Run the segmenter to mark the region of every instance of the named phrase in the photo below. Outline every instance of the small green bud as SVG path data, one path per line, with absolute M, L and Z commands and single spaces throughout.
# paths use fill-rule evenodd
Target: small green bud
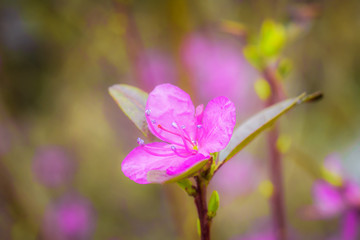
M 177 182 L 180 187 L 185 190 L 188 194 L 188 195 L 193 196 L 196 194 L 196 190 L 193 186 L 191 181 L 188 179 L 183 179 Z
M 287 77 L 290 73 L 293 67 L 292 62 L 288 59 L 282 59 L 279 63 L 277 70 L 277 72 L 279 75 L 281 79 L 283 79 Z
M 214 153 L 211 154 L 212 158 L 211 166 L 210 167 L 209 172 L 206 179 L 209 181 L 211 180 L 213 176 L 217 166 L 218 152 Z
M 254 88 L 256 93 L 261 100 L 267 100 L 271 95 L 272 94 L 271 87 L 267 81 L 265 79 L 261 78 L 255 81 Z
M 260 70 L 263 68 L 263 62 L 262 58 L 259 53 L 258 49 L 256 45 L 248 45 L 243 49 L 243 53 L 248 62 L 249 62 L 256 68 Z
M 265 20 L 261 28 L 261 31 L 259 39 L 259 45 L 262 57 L 263 56 L 268 57 L 272 57 L 278 55 L 283 48 L 285 44 L 286 40 L 286 33 L 285 29 L 283 25 L 279 24 L 272 20 Z
M 220 203 L 219 195 L 217 191 L 213 191 L 213 192 L 210 198 L 208 205 L 208 214 L 209 218 L 211 218 L 215 217 L 217 210 L 219 207 L 219 201 Z

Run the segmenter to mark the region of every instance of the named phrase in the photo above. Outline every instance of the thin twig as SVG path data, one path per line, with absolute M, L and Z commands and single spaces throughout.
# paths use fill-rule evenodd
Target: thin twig
M 207 206 L 206 195 L 207 181 L 199 176 L 195 176 L 196 186 L 196 190 L 197 192 L 194 198 L 195 203 L 197 208 L 198 215 L 200 223 L 201 235 L 201 240 L 210 240 L 210 229 L 211 221 L 208 216 L 208 210 Z
M 284 206 L 283 180 L 282 171 L 282 161 L 281 156 L 276 147 L 276 143 L 279 133 L 277 126 L 275 125 L 274 129 L 271 130 L 268 135 L 269 158 L 270 164 L 270 174 L 271 180 L 274 186 L 274 191 L 271 200 L 272 215 L 274 224 L 274 232 L 276 239 L 281 240 L 286 240 L 287 238 L 286 222 Z M 270 106 L 274 104 L 285 96 L 283 89 L 279 83 L 272 69 L 266 67 L 262 74 L 271 86 L 272 94 L 267 102 L 267 106 Z

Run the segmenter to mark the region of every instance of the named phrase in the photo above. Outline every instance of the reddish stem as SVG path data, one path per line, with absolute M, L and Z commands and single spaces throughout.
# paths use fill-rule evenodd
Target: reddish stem
M 284 206 L 284 201 L 282 167 L 282 163 L 281 156 L 277 149 L 276 144 L 277 139 L 279 134 L 278 127 L 275 125 L 273 129 L 269 132 L 268 137 L 269 158 L 270 164 L 270 177 L 272 182 L 274 186 L 274 191 L 271 200 L 272 215 L 274 226 L 274 232 L 277 240 L 286 240 L 287 238 L 286 222 Z M 267 102 L 267 106 L 270 106 L 274 104 L 279 100 L 284 97 L 284 93 L 282 88 L 273 71 L 269 68 L 264 68 L 263 75 L 270 85 L 272 92 L 271 96 Z
M 196 185 L 196 196 L 195 194 L 194 199 L 197 209 L 198 215 L 200 222 L 201 236 L 201 240 L 210 240 L 210 229 L 211 221 L 208 216 L 208 211 L 206 198 L 206 194 L 207 182 L 199 177 L 195 177 Z

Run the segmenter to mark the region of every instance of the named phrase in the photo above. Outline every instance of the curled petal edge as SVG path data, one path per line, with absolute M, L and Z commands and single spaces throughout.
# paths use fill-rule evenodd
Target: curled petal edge
M 210 157 L 208 158 L 203 160 L 196 163 L 184 172 L 178 175 L 170 175 L 164 170 L 150 170 L 147 175 L 147 181 L 150 183 L 170 183 L 177 182 L 183 179 L 188 178 L 193 176 L 198 172 L 205 166 L 208 161 Z

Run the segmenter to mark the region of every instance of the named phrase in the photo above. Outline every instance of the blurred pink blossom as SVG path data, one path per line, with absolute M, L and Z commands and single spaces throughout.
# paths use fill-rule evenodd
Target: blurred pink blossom
M 163 83 L 176 83 L 176 79 L 178 78 L 176 71 L 175 65 L 171 57 L 160 51 L 156 50 L 149 50 L 143 54 L 139 59 L 137 65 L 139 72 L 140 76 L 144 89 L 148 90 L 152 90 L 156 86 Z
M 183 44 L 182 49 L 182 57 L 191 77 L 193 86 L 195 88 L 200 101 L 208 101 L 217 96 L 226 96 L 233 100 L 240 112 L 238 114 L 242 115 L 248 111 L 257 111 L 253 108 L 262 104 L 253 89 L 253 85 L 257 77 L 257 73 L 244 58 L 241 47 L 228 40 L 221 40 L 208 38 L 200 34 L 193 34 L 188 37 Z
M 37 180 L 42 184 L 49 187 L 55 187 L 64 184 L 72 179 L 74 172 L 74 165 L 65 150 L 60 147 L 54 146 L 43 146 L 37 150 L 33 160 L 33 171 Z
M 90 239 L 95 227 L 95 215 L 91 203 L 86 199 L 77 195 L 71 195 L 71 194 L 63 197 L 54 203 L 49 206 L 45 215 L 44 222 L 44 234 L 47 238 L 45 239 L 64 240 L 81 240 Z
M 319 217 L 326 218 L 333 217 L 337 215 L 342 211 L 344 210 L 345 206 L 345 204 L 343 200 L 340 192 L 333 186 L 327 182 L 322 180 L 319 180 L 314 183 L 313 187 L 314 205 L 314 209 L 317 213 Z
M 325 180 L 316 180 L 313 186 L 313 190 L 314 204 L 308 210 L 309 216 L 316 218 L 329 218 L 341 215 L 344 211 L 350 208 L 360 208 L 360 186 L 354 181 L 350 178 L 345 175 L 341 162 L 340 156 L 336 154 L 331 154 L 326 157 L 324 161 L 324 167 L 327 172 L 338 178 L 340 177 L 341 181 L 339 185 L 335 185 Z
M 326 219 L 341 216 L 342 224 L 339 235 L 342 236 L 338 239 L 353 240 L 358 239 L 358 232 L 357 230 L 359 225 L 360 199 L 360 186 L 350 178 L 346 176 L 342 166 L 340 157 L 336 154 L 332 154 L 325 158 L 324 165 L 325 169 L 331 174 L 335 174 L 334 177 L 341 177 L 341 181 L 340 184 L 334 185 L 324 180 L 316 180 L 313 186 L 313 195 L 314 201 L 313 205 L 307 208 L 304 215 L 309 218 L 320 219 Z

